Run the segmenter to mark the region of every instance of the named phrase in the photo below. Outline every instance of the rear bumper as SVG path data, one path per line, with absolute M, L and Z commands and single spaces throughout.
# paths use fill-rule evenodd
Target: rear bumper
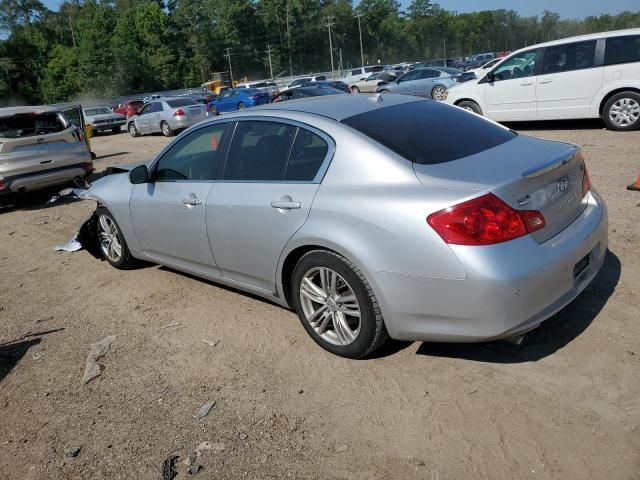
M 461 280 L 440 279 L 380 272 L 374 275 L 377 286 L 382 293 L 386 325 L 391 337 L 400 340 L 413 340 L 459 342 L 479 342 L 511 337 L 531 330 L 569 304 L 589 285 L 603 265 L 608 245 L 608 221 L 606 207 L 596 193 L 591 193 L 588 206 L 580 217 L 564 231 L 542 244 L 538 244 L 529 236 L 501 244 L 485 247 L 451 246 L 466 271 L 466 278 Z M 579 272 L 574 271 L 577 265 L 586 258 L 589 264 Z
M 84 177 L 94 171 L 93 162 L 88 162 L 71 165 L 65 167 L 42 171 L 6 177 L 0 182 L 0 195 L 4 195 L 13 193 L 34 191 L 49 187 L 66 183 L 77 177 Z
M 190 127 L 209 117 L 203 116 L 193 117 L 184 115 L 186 116 L 180 116 L 172 117 L 168 122 L 172 129 L 176 130 L 185 129 Z
M 119 121 L 101 124 L 93 124 L 92 127 L 93 130 L 97 131 L 112 130 L 113 128 L 122 127 L 126 124 L 126 120 L 121 120 L 123 121 Z

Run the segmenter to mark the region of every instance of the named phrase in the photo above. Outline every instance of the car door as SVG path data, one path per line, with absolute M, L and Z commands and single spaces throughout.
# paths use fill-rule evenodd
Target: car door
M 220 98 L 219 107 L 219 111 L 224 112 L 232 111 L 236 109 L 236 105 L 237 93 L 233 90 L 227 90 L 221 94 Z
M 160 101 L 156 101 L 151 103 L 151 110 L 148 116 L 149 132 L 161 132 L 161 128 L 160 126 L 162 119 L 162 115 L 165 108 L 164 106 L 164 102 Z
M 145 255 L 161 263 L 211 275 L 218 275 L 205 226 L 205 205 L 214 181 L 222 154 L 227 122 L 204 126 L 183 136 L 166 148 L 150 168 L 151 182 L 134 185 L 130 203 L 131 217 L 135 233 Z
M 207 201 L 206 216 L 207 229 L 216 261 L 223 278 L 270 292 L 274 292 L 276 267 L 281 253 L 289 239 L 305 222 L 309 214 L 312 202 L 333 150 L 332 143 L 329 137 L 313 128 L 278 119 L 251 118 L 237 122 L 221 177 L 217 182 Z
M 485 101 L 487 109 L 486 116 L 496 121 L 523 120 L 534 120 L 536 116 L 536 92 L 537 70 L 540 51 L 533 49 L 516 54 L 503 62 L 491 72 L 492 77 L 485 76 L 479 83 L 485 85 Z
M 581 118 L 589 116 L 592 100 L 602 86 L 603 80 L 603 67 L 595 63 L 597 39 L 588 41 L 568 43 L 545 48 L 544 51 L 541 71 L 538 77 L 536 97 L 537 101 L 537 119 Z
M 435 82 L 440 75 L 440 71 L 433 69 L 426 68 L 418 70 L 419 74 L 418 79 L 414 83 L 415 87 L 414 92 L 415 95 L 424 97 L 431 98 L 431 92 L 434 86 L 435 86 Z
M 415 82 L 419 77 L 419 70 L 414 70 L 405 74 L 398 79 L 395 88 L 393 88 L 393 92 L 396 93 L 413 95 L 415 92 Z
M 152 104 L 150 103 L 143 106 L 136 117 L 135 116 L 135 121 L 136 127 L 140 133 L 150 133 L 149 126 L 149 115 L 151 114 Z

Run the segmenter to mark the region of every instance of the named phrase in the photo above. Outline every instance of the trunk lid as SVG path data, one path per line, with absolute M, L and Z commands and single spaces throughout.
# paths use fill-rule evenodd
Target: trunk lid
M 586 209 L 588 197 L 582 195 L 582 185 L 585 168 L 584 161 L 577 146 L 561 142 L 549 141 L 520 135 L 494 148 L 460 159 L 436 165 L 426 165 L 414 163 L 414 170 L 420 182 L 430 187 L 461 190 L 461 201 L 469 199 L 475 191 L 479 194 L 491 192 L 513 208 L 519 210 L 535 210 L 541 212 L 545 219 L 546 227 L 530 235 L 539 243 L 548 240 L 569 226 Z

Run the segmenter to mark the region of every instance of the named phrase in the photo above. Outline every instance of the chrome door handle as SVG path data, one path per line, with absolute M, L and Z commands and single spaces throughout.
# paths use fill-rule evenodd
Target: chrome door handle
M 547 84 L 552 82 L 554 80 L 550 79 L 543 79 L 538 82 L 541 84 Z
M 530 81 L 526 81 L 521 83 L 522 86 L 528 86 L 533 85 L 533 82 Z
M 194 197 L 187 197 L 182 199 L 182 203 L 186 205 L 200 205 L 202 204 L 202 200 L 198 198 Z
M 301 207 L 301 202 L 289 201 L 274 201 L 270 203 L 273 208 L 288 210 L 295 209 L 300 209 Z

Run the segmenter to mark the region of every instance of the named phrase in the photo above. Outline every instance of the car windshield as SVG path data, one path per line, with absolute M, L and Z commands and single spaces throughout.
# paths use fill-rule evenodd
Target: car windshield
M 194 100 L 190 98 L 181 98 L 179 99 L 175 99 L 167 100 L 166 102 L 170 107 L 174 108 L 192 105 L 198 105 L 198 103 Z
M 347 94 L 340 90 L 334 88 L 326 87 L 320 87 L 314 88 L 305 89 L 304 92 L 307 96 L 320 96 L 338 94 Z
M 47 113 L 43 114 L 20 114 L 9 117 L 0 118 L 0 138 L 19 138 L 60 132 L 66 128 L 65 124 L 56 113 Z
M 113 112 L 108 108 L 104 107 L 99 107 L 97 108 L 85 109 L 84 111 L 85 115 L 90 116 L 98 115 L 103 114 L 109 114 Z
M 461 109 L 436 102 L 422 100 L 378 109 L 346 118 L 342 122 L 364 134 L 406 159 L 419 164 L 441 164 L 472 155 L 497 146 L 517 137 L 515 133 L 483 118 L 469 113 Z

